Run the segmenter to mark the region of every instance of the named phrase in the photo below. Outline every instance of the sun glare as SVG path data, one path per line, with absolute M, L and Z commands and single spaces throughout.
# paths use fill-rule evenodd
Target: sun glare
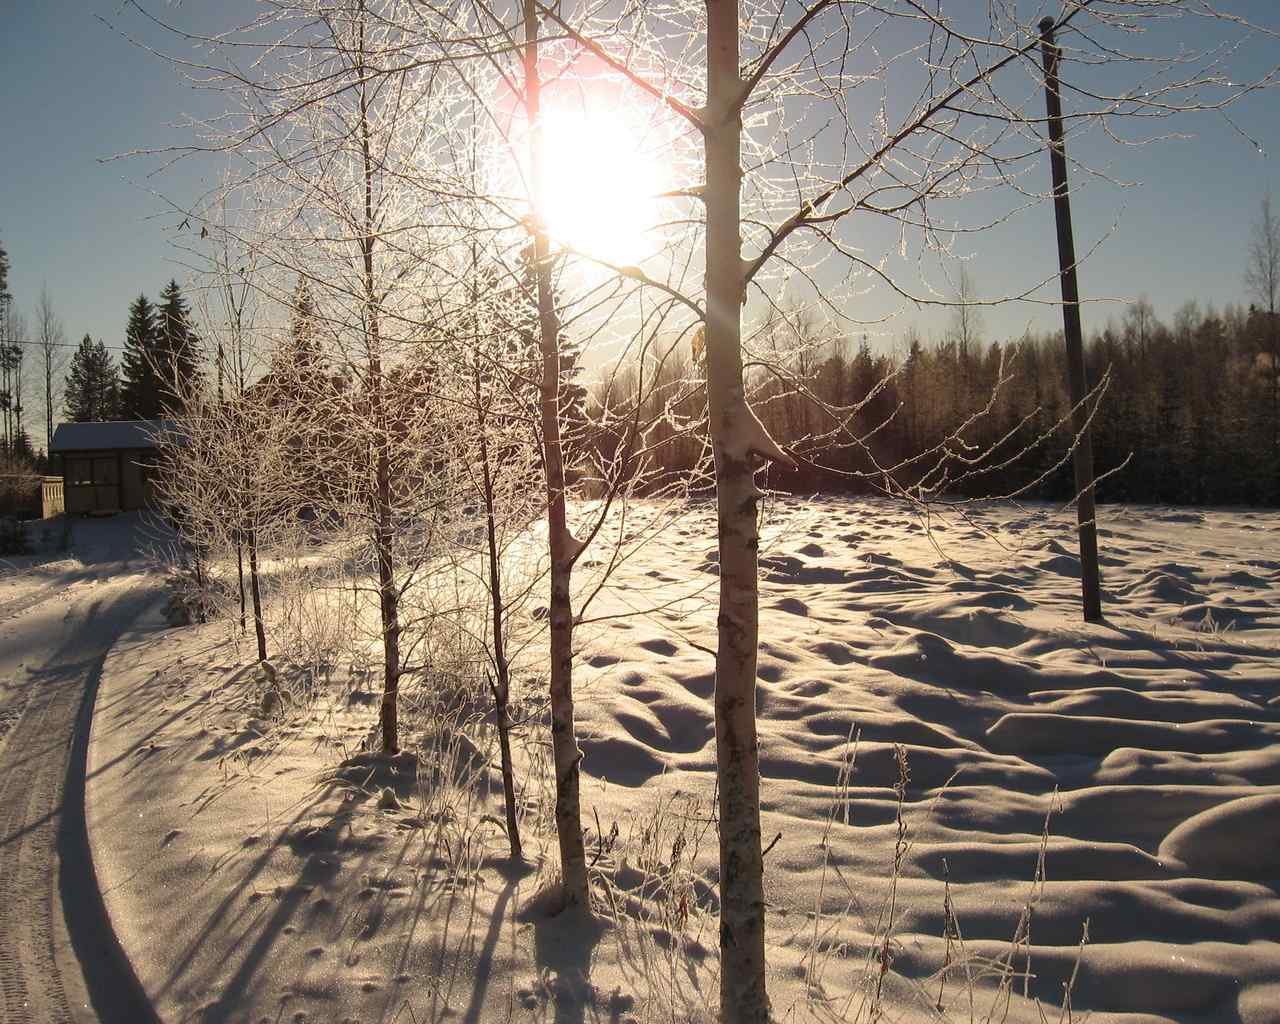
M 543 185 L 540 213 L 554 244 L 618 266 L 640 263 L 663 247 L 661 226 L 667 202 L 659 197 L 673 188 L 675 133 L 651 97 L 629 86 L 588 56 L 579 55 L 566 66 L 548 67 L 542 95 Z M 506 151 L 516 158 L 512 167 L 524 181 L 516 188 L 527 195 L 528 137 L 521 106 L 512 96 Z
M 545 173 L 543 214 L 551 237 L 564 245 L 594 257 L 614 263 L 637 263 L 658 246 L 655 230 L 658 224 L 665 176 L 653 150 L 653 138 L 624 111 L 596 109 L 600 105 L 560 103 L 545 112 L 543 126 Z

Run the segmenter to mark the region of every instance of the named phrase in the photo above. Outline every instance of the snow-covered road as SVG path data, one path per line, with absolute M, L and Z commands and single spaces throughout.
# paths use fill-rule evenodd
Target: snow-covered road
M 159 590 L 142 554 L 145 533 L 133 517 L 120 516 L 110 520 L 76 522 L 70 558 L 40 566 L 18 566 L 0 581 L 0 1021 L 9 1024 L 148 1022 L 155 1019 L 107 923 L 89 852 L 84 803 L 86 754 L 94 697 L 106 655 L 124 634 L 158 621 Z

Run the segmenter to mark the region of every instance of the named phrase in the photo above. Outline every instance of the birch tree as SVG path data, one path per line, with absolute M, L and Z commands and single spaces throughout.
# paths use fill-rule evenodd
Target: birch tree
M 486 678 L 493 700 L 503 791 L 505 829 L 512 860 L 524 860 L 511 741 L 513 718 L 511 706 L 514 665 L 534 639 L 527 627 L 529 604 L 545 575 L 526 553 L 531 546 L 528 531 L 546 507 L 536 491 L 540 468 L 532 430 L 534 409 L 530 402 L 531 353 L 504 311 L 510 298 L 498 284 L 499 276 L 481 267 L 478 243 L 473 239 L 465 271 L 467 304 L 440 323 L 450 349 L 446 364 L 454 380 L 443 387 L 457 404 L 466 426 L 454 454 L 462 466 L 463 487 L 479 517 L 478 530 L 467 521 L 464 535 L 454 540 L 455 572 L 475 584 L 483 599 L 475 617 L 483 626 L 471 630 L 487 659 Z
M 1271 443 L 1273 455 L 1280 451 L 1280 328 L 1278 324 L 1277 300 L 1280 296 L 1280 220 L 1273 211 L 1271 196 L 1267 195 L 1261 202 L 1258 220 L 1254 222 L 1251 233 L 1245 276 L 1245 283 L 1251 296 L 1257 304 L 1265 323 L 1261 333 L 1262 349 L 1268 363 L 1265 373 L 1269 386 L 1269 400 L 1272 429 Z
M 66 349 L 66 339 L 64 327 L 46 287 L 42 287 L 35 314 L 35 331 L 36 361 L 42 387 L 42 396 L 45 414 L 46 440 L 45 453 L 51 452 L 54 415 L 63 372 L 69 359 Z
M 584 620 L 601 580 L 576 587 L 575 570 L 589 545 L 600 542 L 610 516 L 646 474 L 635 471 L 646 461 L 645 422 L 638 405 L 612 425 L 623 427 L 609 457 L 584 465 L 589 452 L 600 453 L 586 438 L 585 389 L 574 380 L 581 349 L 597 343 L 612 349 L 601 375 L 612 377 L 628 358 L 670 350 L 687 327 L 667 336 L 675 299 L 637 305 L 637 283 L 611 275 L 589 279 L 576 274 L 587 257 L 564 232 L 564 217 L 577 202 L 549 134 L 573 87 L 573 57 L 554 28 L 544 31 L 544 16 L 532 2 L 505 7 L 476 4 L 466 8 L 430 8 L 431 20 L 416 22 L 421 58 L 448 68 L 466 102 L 460 103 L 454 191 L 445 204 L 464 238 L 484 238 L 497 270 L 486 287 L 505 295 L 507 327 L 534 358 L 521 387 L 531 401 L 530 436 L 538 453 L 547 521 L 550 721 L 556 781 L 555 815 L 559 849 L 561 906 L 567 910 L 590 908 L 590 891 L 580 802 L 581 751 L 576 741 L 573 698 L 573 632 Z M 570 505 L 574 477 L 591 476 L 594 501 Z M 476 181 L 475 138 L 481 138 L 483 173 Z M 613 541 L 604 565 L 615 566 L 619 550 Z
M 311 293 L 332 370 L 305 399 L 312 403 L 308 443 L 313 475 L 331 481 L 326 500 L 343 505 L 340 515 L 367 528 L 378 609 L 381 672 L 380 747 L 389 754 L 400 750 L 398 685 L 408 669 L 403 642 L 402 601 L 406 589 L 421 581 L 421 566 L 398 563 L 397 531 L 422 494 L 429 472 L 407 487 L 404 474 L 430 470 L 426 452 L 409 454 L 409 445 L 422 443 L 423 411 L 412 394 L 410 356 L 423 339 L 425 284 L 439 238 L 421 201 L 428 194 L 416 186 L 428 175 L 438 125 L 424 114 L 433 99 L 431 70 L 415 57 L 395 16 L 402 4 L 392 2 L 299 0 L 269 5 L 257 20 L 214 38 L 195 37 L 174 26 L 175 35 L 210 54 L 203 63 L 173 59 L 205 88 L 222 90 L 231 106 L 226 115 L 195 125 L 196 140 L 177 155 L 219 153 L 230 161 L 229 178 L 208 206 L 190 212 L 191 223 L 209 224 L 228 195 L 254 212 L 238 226 L 234 240 L 259 255 L 268 296 L 284 303 L 301 276 Z
M 197 593 L 192 596 L 202 617 L 223 610 L 218 599 L 217 563 L 234 553 L 239 583 L 239 615 L 242 632 L 246 618 L 242 551 L 248 555 L 248 590 L 258 662 L 265 662 L 269 657 L 267 619 L 260 553 L 279 544 L 295 527 L 300 481 L 287 441 L 297 432 L 287 410 L 273 401 L 268 391 L 254 388 L 220 399 L 206 391 L 187 392 L 182 398 L 182 413 L 157 439 L 160 454 L 156 484 L 160 507 L 165 510 L 195 560 Z
M 688 300 L 705 326 L 706 377 L 716 473 L 721 582 L 715 693 L 720 816 L 721 1008 L 727 1022 L 767 1020 L 758 756 L 754 697 L 758 638 L 757 471 L 762 462 L 790 463 L 751 408 L 744 373 L 743 317 L 792 286 L 803 288 L 833 321 L 849 322 L 858 291 L 880 287 L 915 305 L 944 304 L 948 299 L 909 272 L 913 261 L 952 255 L 957 237 L 992 226 L 1045 196 L 1021 180 L 1045 152 L 1037 113 L 1039 31 L 1011 1 L 943 13 L 941 5 L 834 0 L 799 3 L 708 0 L 704 3 L 587 4 L 571 11 L 539 3 L 536 8 L 559 32 L 649 93 L 701 141 L 702 173 L 685 188 L 703 228 L 701 275 L 651 283 Z M 1075 92 L 1075 130 L 1137 116 L 1157 119 L 1178 111 L 1218 109 L 1265 81 L 1234 85 L 1217 64 L 1219 41 L 1233 46 L 1251 27 L 1198 0 L 1080 0 L 1064 6 L 1053 27 L 1066 49 L 1062 73 Z M 1143 29 L 1157 29 L 1164 18 L 1180 18 L 1197 43 L 1214 36 L 1198 56 L 1179 44 L 1146 44 Z M 1044 272 L 1008 298 L 1036 299 L 1055 276 L 1048 258 Z M 901 246 L 898 261 L 866 247 L 881 222 L 894 226 L 879 241 Z M 996 210 L 967 202 L 981 191 L 1006 197 Z M 618 269 L 634 278 L 648 278 L 643 269 Z
M 224 519 L 236 556 L 239 631 L 246 631 L 245 552 L 248 548 L 248 595 L 253 607 L 254 632 L 259 662 L 268 658 L 259 563 L 260 543 L 298 509 L 296 466 L 286 451 L 293 429 L 290 421 L 296 410 L 267 393 L 250 394 L 250 385 L 262 371 L 262 306 L 256 253 L 235 245 L 228 212 L 224 204 L 213 227 L 208 251 L 193 247 L 202 264 L 203 289 L 199 295 L 199 305 L 214 366 L 213 390 L 202 397 L 215 411 L 213 427 L 226 435 L 223 483 Z M 175 372 L 170 389 L 182 386 Z

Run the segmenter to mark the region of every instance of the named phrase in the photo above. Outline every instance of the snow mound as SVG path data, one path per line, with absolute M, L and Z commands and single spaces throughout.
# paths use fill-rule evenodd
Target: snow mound
M 1280 792 L 1237 799 L 1205 811 L 1182 822 L 1160 843 L 1159 852 L 1161 859 L 1176 865 L 1184 872 L 1205 878 L 1280 880 Z

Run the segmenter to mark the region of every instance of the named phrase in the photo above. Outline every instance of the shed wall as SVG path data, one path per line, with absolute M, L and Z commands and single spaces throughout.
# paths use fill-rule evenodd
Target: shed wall
M 63 472 L 65 508 L 68 514 L 83 514 L 96 511 L 137 510 L 146 507 L 152 496 L 148 467 L 154 454 L 144 450 L 121 450 L 70 451 L 63 454 Z
M 126 510 L 142 509 L 147 503 L 148 496 L 144 469 L 139 457 L 144 453 L 134 452 L 126 452 L 123 459 L 121 486 L 121 494 L 122 508 Z

